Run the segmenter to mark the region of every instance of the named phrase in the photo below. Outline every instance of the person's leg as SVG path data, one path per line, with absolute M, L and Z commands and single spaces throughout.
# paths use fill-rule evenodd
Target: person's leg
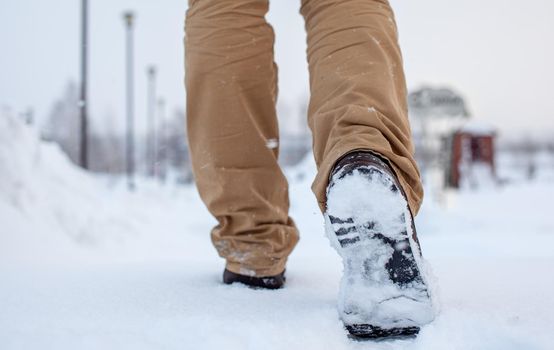
M 343 261 L 343 272 L 338 301 L 339 316 L 351 335 L 372 338 L 417 334 L 422 326 L 434 319 L 434 307 L 413 221 L 422 200 L 422 189 L 419 173 L 413 157 L 413 149 L 407 113 L 406 88 L 393 13 L 386 0 L 303 0 L 302 9 L 308 33 L 308 57 L 310 72 L 311 99 L 309 110 L 309 122 L 314 138 L 314 154 L 319 171 L 312 187 L 324 215 L 327 235 Z
M 187 124 L 190 149 L 195 180 L 202 199 L 219 224 L 212 229 L 212 240 L 218 252 L 227 262 L 226 268 L 233 273 L 250 276 L 271 276 L 280 274 L 284 269 L 287 258 L 298 240 L 298 232 L 288 213 L 289 205 L 287 181 L 277 163 L 278 149 L 278 127 L 275 109 L 277 69 L 273 59 L 274 33 L 264 17 L 268 9 L 268 0 L 190 0 L 185 29 L 185 54 L 187 101 Z
M 301 11 L 305 19 L 308 38 L 308 57 L 310 76 L 311 99 L 308 114 L 309 123 L 314 139 L 314 152 L 318 173 L 312 187 L 322 211 L 325 211 L 326 191 L 330 173 L 334 165 L 342 156 L 356 149 L 370 150 L 389 160 L 407 195 L 412 213 L 417 214 L 423 195 L 419 172 L 414 159 L 410 128 L 407 113 L 406 88 L 401 55 L 397 39 L 397 32 L 393 12 L 386 0 L 303 0 Z

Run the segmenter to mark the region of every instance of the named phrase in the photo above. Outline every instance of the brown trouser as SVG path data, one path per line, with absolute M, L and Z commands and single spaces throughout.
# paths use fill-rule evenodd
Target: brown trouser
M 219 223 L 212 231 L 212 241 L 232 272 L 260 276 L 276 275 L 283 270 L 288 256 L 298 241 L 298 231 L 289 215 L 288 183 L 277 162 L 279 134 L 275 107 L 277 95 L 277 68 L 273 59 L 274 32 L 264 17 L 268 9 L 268 0 L 189 0 L 185 31 L 186 78 L 188 131 L 195 180 L 202 199 Z M 416 215 L 422 199 L 422 189 L 418 170 L 414 160 L 410 128 L 407 116 L 405 81 L 393 12 L 386 0 L 303 0 L 301 10 L 306 22 L 311 98 L 307 119 L 313 135 L 313 150 L 318 172 L 312 187 L 320 206 L 324 212 L 329 172 L 342 155 L 357 149 L 372 150 L 390 161 L 407 195 L 412 212 Z

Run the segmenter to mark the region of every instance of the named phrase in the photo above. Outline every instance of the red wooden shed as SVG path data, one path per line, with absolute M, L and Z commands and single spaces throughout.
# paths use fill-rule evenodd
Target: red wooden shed
M 455 131 L 451 137 L 451 145 L 450 164 L 447 178 L 447 182 L 450 187 L 459 188 L 464 184 L 468 184 L 473 187 L 477 186 L 481 183 L 495 181 L 495 152 L 494 145 L 496 133 L 494 128 L 486 124 L 472 122 L 467 124 L 459 130 Z

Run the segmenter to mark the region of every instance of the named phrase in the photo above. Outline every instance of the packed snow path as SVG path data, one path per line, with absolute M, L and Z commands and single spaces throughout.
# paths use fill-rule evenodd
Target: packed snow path
M 211 246 L 208 233 L 214 223 L 192 187 L 166 187 L 147 182 L 141 183 L 136 193 L 127 193 L 123 184 L 85 174 L 70 166 L 56 149 L 37 142 L 30 131 L 15 122 L 0 128 L 10 133 L 0 137 L 0 197 L 0 349 L 386 349 L 527 349 L 552 349 L 554 345 L 554 280 L 551 273 L 554 262 L 554 222 L 547 208 L 554 195 L 554 183 L 522 184 L 454 195 L 448 210 L 435 206 L 429 201 L 418 218 L 419 232 L 424 254 L 433 267 L 439 283 L 442 311 L 434 323 L 424 328 L 416 339 L 375 342 L 358 342 L 349 339 L 338 318 L 335 304 L 342 264 L 324 236 L 323 221 L 309 188 L 314 169 L 311 160 L 288 172 L 291 185 L 291 213 L 301 232 L 301 240 L 288 265 L 286 289 L 276 291 L 253 290 L 236 285 L 226 286 L 220 282 L 223 264 Z

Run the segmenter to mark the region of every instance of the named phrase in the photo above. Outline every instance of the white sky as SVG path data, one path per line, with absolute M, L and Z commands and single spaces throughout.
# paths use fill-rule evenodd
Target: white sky
M 405 1 L 390 0 L 396 12 L 409 87 L 414 88 L 424 84 L 449 85 L 465 95 L 473 116 L 498 126 L 505 134 L 515 135 L 536 132 L 554 134 L 554 14 L 554 2 L 547 0 L 460 0 L 456 1 L 432 0 Z M 184 107 L 183 68 L 183 23 L 187 0 L 90 0 L 90 97 L 92 122 L 95 128 L 105 128 L 108 118 L 116 129 L 121 129 L 124 121 L 124 33 L 121 14 L 126 8 L 137 11 L 136 43 L 136 107 L 138 128 L 143 128 L 145 117 L 146 66 L 152 62 L 159 66 L 158 90 L 168 102 L 169 108 Z M 32 105 L 40 121 L 47 115 L 55 98 L 59 97 L 69 79 L 79 80 L 79 0 L 0 0 L 0 104 L 19 112 Z M 296 110 L 281 108 L 282 129 L 295 128 L 301 121 L 297 120 L 297 105 L 308 96 L 303 23 L 298 11 L 299 0 L 273 0 L 269 18 L 277 33 L 276 60 L 280 67 L 280 104 L 293 106 Z

